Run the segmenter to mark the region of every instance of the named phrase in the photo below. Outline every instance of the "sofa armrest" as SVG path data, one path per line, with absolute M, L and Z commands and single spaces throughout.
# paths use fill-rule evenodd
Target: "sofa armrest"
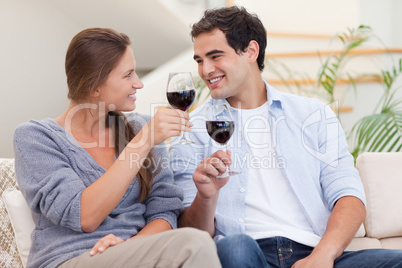
M 14 233 L 12 227 L 11 222 L 4 204 L 1 198 L 0 199 L 0 267 L 12 267 L 21 268 L 23 267 L 18 250 Z M 0 159 L 0 197 L 3 193 L 6 189 L 13 188 L 18 188 L 15 176 L 14 167 L 14 159 Z
M 367 211 L 366 218 L 364 222 L 367 236 L 380 239 L 381 238 L 402 236 L 402 213 L 400 213 L 402 205 L 402 196 L 401 192 L 402 186 L 402 153 L 363 153 L 357 159 L 356 166 L 359 171 L 365 190 L 367 202 Z

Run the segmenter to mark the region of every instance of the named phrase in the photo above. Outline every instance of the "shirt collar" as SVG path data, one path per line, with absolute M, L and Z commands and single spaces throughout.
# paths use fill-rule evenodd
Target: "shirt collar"
M 269 85 L 267 81 L 263 80 L 267 91 L 267 97 L 269 104 L 270 110 L 273 109 L 279 109 L 284 110 L 284 106 L 283 103 L 284 103 L 283 99 L 283 95 L 278 91 L 276 89 Z
M 275 113 L 275 110 L 279 109 L 281 114 L 284 109 L 284 105 L 283 94 L 271 86 L 269 85 L 267 81 L 263 80 L 267 93 L 267 98 L 269 106 L 269 110 L 270 110 Z M 229 107 L 231 107 L 229 103 L 228 103 L 226 99 L 212 99 L 212 105 L 216 105 L 218 104 L 225 103 L 229 105 Z

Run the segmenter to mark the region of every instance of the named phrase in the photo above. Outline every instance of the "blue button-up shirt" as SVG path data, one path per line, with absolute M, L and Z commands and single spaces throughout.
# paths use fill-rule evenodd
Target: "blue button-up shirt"
M 306 217 L 317 235 L 322 236 L 325 232 L 328 219 L 336 201 L 343 196 L 354 196 L 358 198 L 365 204 L 365 196 L 363 186 L 358 173 L 354 166 L 354 160 L 349 152 L 344 132 L 331 108 L 318 100 L 289 94 L 278 91 L 265 82 L 269 107 L 268 117 L 273 146 L 276 153 L 275 165 L 281 169 L 302 208 L 302 212 Z M 245 131 L 239 114 L 242 109 L 231 109 L 236 128 L 228 144 L 228 148 L 232 153 L 232 169 L 241 171 L 241 174 L 231 177 L 228 182 L 220 191 L 215 217 L 215 236 L 223 236 L 245 232 L 245 202 L 248 189 L 248 171 L 250 164 L 247 158 L 249 150 L 249 146 L 245 139 Z M 205 107 L 227 101 L 210 99 L 203 105 L 192 112 L 190 116 L 194 125 L 191 133 L 186 133 L 186 138 L 192 140 L 195 144 L 185 145 L 172 143 L 170 150 L 170 161 L 175 177 L 175 183 L 184 189 L 184 207 L 190 206 L 195 197 L 197 190 L 191 177 L 202 158 L 209 156 L 217 150 L 222 148 L 211 139 L 206 130 L 205 123 Z

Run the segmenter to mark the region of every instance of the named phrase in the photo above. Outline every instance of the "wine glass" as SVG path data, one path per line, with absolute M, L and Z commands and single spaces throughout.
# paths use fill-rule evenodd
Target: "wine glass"
M 177 72 L 175 73 L 169 73 L 167 88 L 167 97 L 168 101 L 173 108 L 183 110 L 181 111 L 186 111 L 190 108 L 194 101 L 195 97 L 195 88 L 191 73 L 189 72 Z M 177 143 L 184 144 L 191 144 L 195 142 L 186 140 L 182 131 L 181 138 Z
M 221 104 L 214 105 L 206 107 L 206 128 L 209 135 L 213 140 L 223 146 L 226 153 L 227 149 L 227 143 L 234 131 L 234 122 L 228 104 L 223 103 Z M 228 165 L 225 172 L 216 178 L 221 178 L 230 176 L 240 174 L 240 172 L 230 170 Z

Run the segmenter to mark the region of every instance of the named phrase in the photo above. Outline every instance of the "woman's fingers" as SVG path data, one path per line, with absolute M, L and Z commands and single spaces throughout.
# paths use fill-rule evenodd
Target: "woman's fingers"
M 112 246 L 116 245 L 125 241 L 118 237 L 117 237 L 112 234 L 109 234 L 98 241 L 91 250 L 90 253 L 91 256 L 93 256 L 97 254 L 97 253 L 101 253 L 111 246 Z
M 171 128 L 175 130 L 186 131 L 190 131 L 193 124 L 189 121 L 189 117 L 188 113 L 175 109 L 176 110 L 170 109 L 165 109 L 167 110 L 164 114 L 163 122 L 166 123 L 171 124 Z
M 152 140 L 154 145 L 159 144 L 168 138 L 175 136 L 180 136 L 182 131 L 186 131 L 187 132 L 191 131 L 192 124 L 189 120 L 189 115 L 181 110 L 173 109 L 162 109 L 157 112 L 151 121 L 151 127 L 154 139 Z

